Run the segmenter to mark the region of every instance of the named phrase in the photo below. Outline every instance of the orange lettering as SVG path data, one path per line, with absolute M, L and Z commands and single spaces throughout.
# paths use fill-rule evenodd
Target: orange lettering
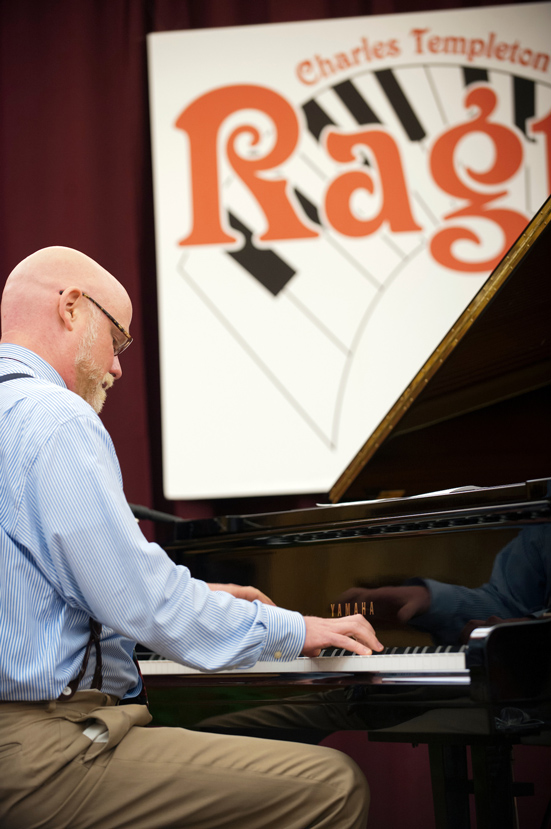
M 236 151 L 235 142 L 244 133 L 248 135 L 253 146 L 261 140 L 258 130 L 253 124 L 245 124 L 235 129 L 228 139 L 226 149 L 230 164 L 257 201 L 266 218 L 267 230 L 259 239 L 266 240 L 317 237 L 318 233 L 303 223 L 296 213 L 287 193 L 288 185 L 284 179 L 270 180 L 260 175 L 286 161 L 295 150 L 299 136 L 299 121 L 291 105 L 279 93 L 264 87 L 253 85 L 236 85 L 211 90 L 191 103 L 179 116 L 174 125 L 188 135 L 190 147 L 192 214 L 192 229 L 179 245 L 234 244 L 238 239 L 223 228 L 219 192 L 219 175 L 217 153 L 219 131 L 225 119 L 233 113 L 246 109 L 258 110 L 270 118 L 276 129 L 276 140 L 270 151 L 261 158 L 245 159 Z
M 476 87 L 466 95 L 465 107 L 476 106 L 480 112 L 475 119 L 445 131 L 436 141 L 430 154 L 430 167 L 435 183 L 450 195 L 469 201 L 465 207 L 447 214 L 444 218 L 449 219 L 464 216 L 485 218 L 499 226 L 504 234 L 503 248 L 494 256 L 483 261 L 465 261 L 457 258 L 452 252 L 452 246 L 459 240 L 468 240 L 480 246 L 481 241 L 475 233 L 467 228 L 458 226 L 445 228 L 437 232 L 430 243 L 430 250 L 435 260 L 448 268 L 463 272 L 476 272 L 493 269 L 524 228 L 528 220 L 521 213 L 505 208 L 487 208 L 488 203 L 507 194 L 505 190 L 488 194 L 473 189 L 459 177 L 454 159 L 456 149 L 463 137 L 478 132 L 488 135 L 494 146 L 494 159 L 491 168 L 479 173 L 467 167 L 466 174 L 473 181 L 488 186 L 503 184 L 517 172 L 523 161 L 523 150 L 519 138 L 511 128 L 487 120 L 498 102 L 495 91 L 487 87 Z
M 325 214 L 330 224 L 339 232 L 346 236 L 353 237 L 367 236 L 375 232 L 386 221 L 394 232 L 418 231 L 422 229 L 415 221 L 411 211 L 402 163 L 398 147 L 391 135 L 380 129 L 368 129 L 355 133 L 345 134 L 330 130 L 326 135 L 325 140 L 327 152 L 334 160 L 345 163 L 355 160 L 354 150 L 360 145 L 367 147 L 379 171 L 382 204 L 378 215 L 371 219 L 361 219 L 353 215 L 350 206 L 350 200 L 356 190 L 363 189 L 370 193 L 375 191 L 372 175 L 365 170 L 345 172 L 333 180 L 327 190 L 325 197 Z

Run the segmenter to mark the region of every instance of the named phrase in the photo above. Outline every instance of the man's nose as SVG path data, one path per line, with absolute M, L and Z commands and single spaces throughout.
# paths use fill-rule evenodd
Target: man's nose
M 114 356 L 113 362 L 110 369 L 110 373 L 117 381 L 122 375 L 122 368 L 118 356 Z

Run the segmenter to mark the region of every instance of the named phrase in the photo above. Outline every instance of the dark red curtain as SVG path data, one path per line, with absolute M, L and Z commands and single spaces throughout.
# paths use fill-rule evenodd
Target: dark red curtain
M 96 259 L 125 285 L 134 303 L 133 333 L 136 342 L 123 358 L 124 377 L 110 394 L 103 417 L 120 457 L 128 500 L 188 517 L 227 512 L 290 507 L 308 503 L 308 499 L 288 499 L 250 500 L 246 503 L 168 503 L 163 500 L 162 487 L 155 259 L 147 88 L 146 35 L 150 31 L 277 22 L 491 4 L 490 0 L 481 2 L 445 0 L 230 0 L 0 0 L 0 173 L 1 203 L 0 288 L 14 264 L 33 251 L 53 243 L 76 247 Z

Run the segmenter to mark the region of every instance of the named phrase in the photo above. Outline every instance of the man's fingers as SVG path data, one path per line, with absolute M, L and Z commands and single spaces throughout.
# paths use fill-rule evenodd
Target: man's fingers
M 347 617 L 342 617 L 337 620 L 344 629 L 338 631 L 348 637 L 353 637 L 359 644 L 363 644 L 370 649 L 380 650 L 384 647 L 379 641 L 371 624 L 360 614 Z
M 323 648 L 334 647 L 350 651 L 359 655 L 371 655 L 373 650 L 357 640 L 343 635 L 335 634 L 327 638 L 331 640 L 324 645 L 311 650 L 304 650 L 305 655 L 313 657 L 318 656 Z
M 259 600 L 261 602 L 275 607 L 275 603 L 265 594 L 261 591 L 253 587 L 249 586 L 247 587 L 243 587 L 238 595 L 239 598 L 243 598 L 249 601 Z
M 339 641 L 334 642 L 335 647 L 339 647 L 351 651 L 360 655 L 370 655 L 373 649 L 369 647 L 356 639 L 346 636 L 339 636 L 335 638 Z
M 362 615 L 358 615 L 333 619 L 323 619 L 316 617 L 306 617 L 307 633 L 303 653 L 309 656 L 315 656 L 321 649 L 332 646 L 345 649 L 360 655 L 369 655 L 374 650 L 378 651 L 383 649 L 383 645 L 379 641 L 372 627 Z
M 225 584 L 217 583 L 207 583 L 209 588 L 214 591 L 219 591 L 226 592 L 237 598 L 243 599 L 252 602 L 256 600 L 268 605 L 275 606 L 275 604 L 266 594 L 254 587 L 237 585 L 232 583 Z

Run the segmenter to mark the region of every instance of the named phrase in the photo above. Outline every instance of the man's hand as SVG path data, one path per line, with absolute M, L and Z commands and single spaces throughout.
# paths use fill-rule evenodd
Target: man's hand
M 251 586 L 243 586 L 230 583 L 231 584 L 208 583 L 208 587 L 214 591 L 220 591 L 227 592 L 236 598 L 244 599 L 250 601 L 258 600 L 263 603 L 274 606 L 276 605 L 272 600 L 259 590 Z
M 351 588 L 340 596 L 336 602 L 342 605 L 349 603 L 353 608 L 355 604 L 366 603 L 367 607 L 373 606 L 373 621 L 376 623 L 380 621 L 406 623 L 415 616 L 419 615 L 428 611 L 430 607 L 430 591 L 423 585 L 408 585 L 396 587 L 383 587 L 374 589 L 358 588 Z
M 316 617 L 305 617 L 306 629 L 306 636 L 303 651 L 304 656 L 314 657 L 319 655 L 321 649 L 331 646 L 342 648 L 361 655 L 370 655 L 373 650 L 378 651 L 382 650 L 383 646 L 378 640 L 372 627 L 362 615 L 358 614 L 350 616 L 328 619 Z

